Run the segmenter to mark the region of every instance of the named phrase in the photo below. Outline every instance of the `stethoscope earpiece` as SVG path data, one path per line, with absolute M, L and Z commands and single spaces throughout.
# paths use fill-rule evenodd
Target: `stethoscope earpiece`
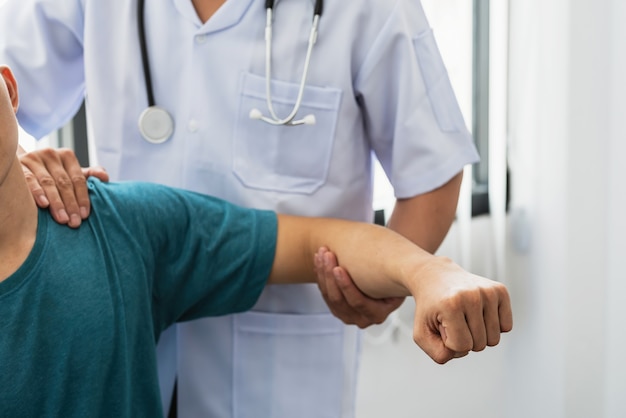
M 298 120 L 294 120 L 287 122 L 275 119 L 267 118 L 269 117 L 264 116 L 260 110 L 254 107 L 249 114 L 249 118 L 255 120 L 261 120 L 269 124 L 277 126 L 279 125 L 286 126 L 312 125 L 315 125 L 316 121 L 315 115 L 311 114 L 307 115 L 303 118 Z
M 263 117 L 262 113 L 259 109 L 255 108 L 254 108 L 250 111 L 249 115 L 250 119 L 257 120 L 261 120 Z

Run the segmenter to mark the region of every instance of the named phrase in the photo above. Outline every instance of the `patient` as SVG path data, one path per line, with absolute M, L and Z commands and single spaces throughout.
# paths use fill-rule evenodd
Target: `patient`
M 438 363 L 498 344 L 501 334 L 513 328 L 509 296 L 504 285 L 466 272 L 449 260 L 431 255 L 386 228 L 346 221 L 278 215 L 268 211 L 245 209 L 207 196 L 145 183 L 102 183 L 96 179 L 88 181 L 93 213 L 78 230 L 57 224 L 33 201 L 16 154 L 18 140 L 16 114 L 18 103 L 17 84 L 8 66 L 0 67 L 0 277 L 0 411 L 7 417 L 83 417 L 87 416 L 154 417 L 162 415 L 156 371 L 155 343 L 163 330 L 175 322 L 251 309 L 266 283 L 281 284 L 298 279 L 315 282 L 315 269 L 338 261 L 364 293 L 375 298 L 412 295 L 416 301 L 414 341 Z

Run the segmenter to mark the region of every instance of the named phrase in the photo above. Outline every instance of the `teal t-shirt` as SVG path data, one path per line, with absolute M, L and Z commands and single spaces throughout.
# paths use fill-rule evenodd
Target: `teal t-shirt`
M 147 183 L 121 183 L 105 184 L 91 179 L 88 183 L 93 210 L 90 217 L 77 230 L 56 224 L 45 211 L 40 210 L 36 241 L 30 255 L 18 271 L 0 284 L 0 416 L 12 418 L 47 417 L 162 417 L 156 368 L 155 344 L 164 329 L 175 322 L 242 311 L 252 307 L 266 283 L 275 253 L 277 221 L 274 213 L 237 207 L 210 197 Z

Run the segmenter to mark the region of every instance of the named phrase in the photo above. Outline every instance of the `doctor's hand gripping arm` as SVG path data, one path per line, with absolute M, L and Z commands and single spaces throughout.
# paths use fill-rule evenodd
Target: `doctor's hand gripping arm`
M 436 362 L 442 364 L 452 359 L 464 356 L 470 351 L 481 351 L 487 346 L 494 346 L 499 343 L 501 333 L 512 330 L 512 314 L 509 295 L 505 286 L 500 283 L 466 272 L 449 259 L 435 256 L 423 250 L 398 234 L 379 226 L 332 219 L 311 219 L 279 215 L 277 250 L 269 283 L 286 283 L 296 278 L 309 281 L 315 280 L 314 270 L 316 265 L 334 265 L 334 253 L 342 269 L 349 273 L 360 290 L 372 298 L 414 296 L 416 304 L 413 336 L 416 343 Z
M 461 171 L 444 185 L 432 191 L 407 199 L 398 200 L 387 226 L 407 238 L 420 247 L 431 253 L 436 252 L 445 237 L 454 219 L 462 177 Z M 326 262 L 315 266 L 318 277 L 318 285 L 323 296 L 334 315 L 340 318 L 348 324 L 355 324 L 362 328 L 384 322 L 388 315 L 400 306 L 405 298 L 400 297 L 380 299 L 377 304 L 371 303 L 372 299 L 361 292 L 344 269 L 337 267 L 336 261 L 331 254 Z
M 336 257 L 331 252 L 325 262 L 319 262 L 316 256 L 315 269 L 318 287 L 332 314 L 348 325 L 356 325 L 360 328 L 366 328 L 374 324 L 380 324 L 405 301 L 405 297 L 390 297 L 377 299 L 371 298 L 361 291 L 356 285 L 345 269 L 338 265 Z
M 109 181 L 109 177 L 104 168 L 100 167 L 81 168 L 75 153 L 69 149 L 57 149 L 49 148 L 27 152 L 20 146 L 17 153 L 29 187 L 38 206 L 42 208 L 49 208 L 51 214 L 56 222 L 75 228 L 79 227 L 83 219 L 88 218 L 90 211 L 90 204 L 86 182 L 86 177 L 93 176 L 105 182 Z

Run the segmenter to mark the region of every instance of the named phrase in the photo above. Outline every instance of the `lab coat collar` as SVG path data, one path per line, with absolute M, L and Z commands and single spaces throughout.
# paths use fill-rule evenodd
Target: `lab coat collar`
M 198 27 L 200 33 L 207 33 L 219 31 L 238 24 L 248 10 L 254 0 L 227 0 L 205 24 L 202 24 L 194 8 L 191 0 L 173 0 L 175 6 L 178 11 L 183 17 L 191 22 Z

